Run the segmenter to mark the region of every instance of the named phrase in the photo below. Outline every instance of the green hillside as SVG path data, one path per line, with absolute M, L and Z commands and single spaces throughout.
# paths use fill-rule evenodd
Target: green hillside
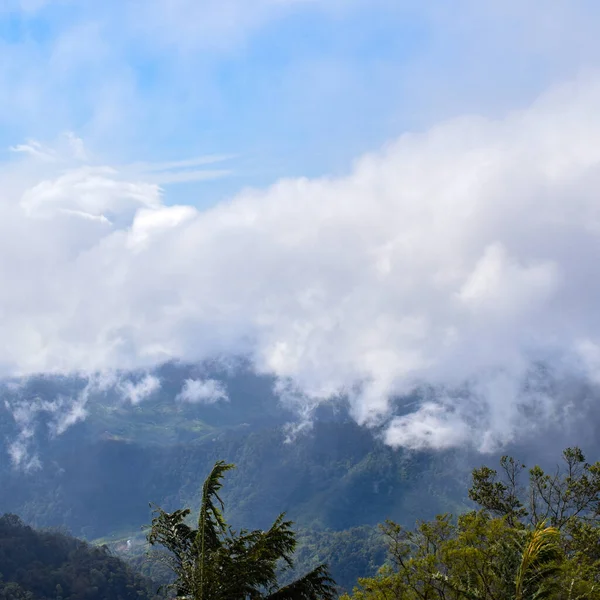
M 27 526 L 15 515 L 5 515 L 0 518 L 0 598 L 7 600 L 149 600 L 155 597 L 155 585 L 138 574 L 124 562 L 111 554 L 106 547 L 96 547 L 56 531 L 37 531 Z

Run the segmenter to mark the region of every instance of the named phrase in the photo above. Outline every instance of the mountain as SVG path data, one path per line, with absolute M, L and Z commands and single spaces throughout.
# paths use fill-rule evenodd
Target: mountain
M 151 574 L 150 566 L 143 563 L 144 535 L 142 527 L 151 521 L 150 501 L 170 511 L 184 506 L 196 509 L 202 481 L 216 460 L 236 463 L 237 469 L 228 475 L 223 493 L 229 522 L 235 527 L 259 528 L 267 526 L 283 510 L 295 522 L 300 536 L 299 563 L 303 569 L 324 559 L 332 563 L 334 576 L 347 588 L 360 576 L 369 575 L 385 560 L 382 542 L 375 526 L 387 518 L 412 526 L 416 519 L 427 519 L 440 512 L 461 512 L 469 505 L 466 495 L 471 467 L 495 461 L 467 451 L 421 452 L 392 449 L 378 438 L 377 433 L 355 424 L 341 400 L 319 409 L 310 427 L 299 427 L 292 400 L 280 400 L 274 390 L 274 381 L 242 369 L 233 371 L 213 366 L 166 365 L 154 374 L 161 386 L 133 404 L 131 388 L 119 382 L 89 391 L 89 382 L 78 378 L 36 377 L 4 390 L 0 421 L 8 449 L 26 454 L 29 460 L 16 469 L 5 454 L 0 465 L 0 512 L 18 513 L 28 523 L 40 526 L 61 526 L 90 541 L 108 544 Z M 176 399 L 187 380 L 217 382 L 228 398 L 193 404 Z M 77 403 L 84 396 L 87 415 L 59 434 L 56 419 L 69 417 L 67 397 Z M 144 375 L 137 374 L 133 384 L 142 386 Z

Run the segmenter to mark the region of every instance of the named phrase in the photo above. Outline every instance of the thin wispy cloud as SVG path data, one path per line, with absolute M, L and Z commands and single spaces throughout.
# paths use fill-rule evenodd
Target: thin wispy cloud
M 181 183 L 198 182 L 220 179 L 234 175 L 235 171 L 230 168 L 214 169 L 206 166 L 226 162 L 230 162 L 234 155 L 211 155 L 207 156 L 173 161 L 150 163 L 135 163 L 123 166 L 119 169 L 125 176 L 162 185 Z
M 231 160 L 237 155 L 208 155 L 175 161 L 159 162 L 155 163 L 141 162 L 131 164 L 126 167 L 130 170 L 144 172 L 170 171 L 189 168 L 204 166 Z

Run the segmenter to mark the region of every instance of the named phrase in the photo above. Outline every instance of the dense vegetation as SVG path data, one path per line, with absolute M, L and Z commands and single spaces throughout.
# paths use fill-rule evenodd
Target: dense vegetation
M 386 559 L 386 547 L 384 537 L 377 527 L 362 526 L 342 531 L 295 529 L 297 544 L 293 568 L 280 573 L 280 581 L 285 584 L 324 563 L 328 564 L 329 568 L 338 588 L 342 590 L 351 590 L 358 578 L 374 575 Z M 140 545 L 130 549 L 124 553 L 129 563 L 150 579 L 164 585 L 173 582 L 172 571 L 160 561 L 156 561 L 146 554 L 144 546 Z
M 486 466 L 474 469 L 468 494 L 475 507 L 457 516 L 446 513 L 408 529 L 389 519 L 381 527 L 380 535 L 387 542 L 387 559 L 379 554 L 380 568 L 374 576 L 360 578 L 352 594 L 341 597 L 350 600 L 600 600 L 600 462 L 588 463 L 579 447 L 565 449 L 562 464 L 549 472 L 536 465 L 527 471 L 525 465 L 507 456 L 501 458 L 499 472 Z M 220 495 L 223 475 L 233 466 L 218 461 L 204 483 L 195 527 L 190 524 L 191 511 L 183 508 L 169 512 L 157 507 L 147 536 L 151 546 L 162 549 L 149 554 L 150 559 L 172 571 L 171 588 L 177 596 L 200 600 L 297 599 L 312 600 L 334 598 L 334 589 L 326 566 L 320 563 L 323 545 L 329 547 L 325 553 L 341 563 L 364 560 L 363 548 L 382 541 L 368 528 L 354 528 L 350 543 L 345 539 L 349 532 L 321 532 L 310 537 L 296 554 L 296 536 L 289 523 L 281 514 L 268 529 L 234 530 L 226 523 Z M 100 600 L 152 599 L 153 586 L 103 547 L 96 547 L 54 531 L 34 531 L 12 514 L 0 518 L 0 599 L 21 600 Z M 309 572 L 298 577 L 292 570 L 293 561 L 304 552 L 306 564 L 315 563 Z
M 37 531 L 24 524 L 17 516 L 8 514 L 0 517 L 0 600 L 149 600 L 154 597 L 153 586 L 117 557 L 111 555 L 106 548 L 95 547 L 59 532 L 51 531 Z
M 527 484 L 522 486 L 521 477 L 526 467 L 508 456 L 501 459 L 502 475 L 487 466 L 473 471 L 473 483 L 469 495 L 480 507 L 455 518 L 446 513 L 429 522 L 420 522 L 414 530 L 406 529 L 389 520 L 382 528 L 388 540 L 390 560 L 375 577 L 361 579 L 351 598 L 355 600 L 595 600 L 600 599 L 600 463 L 588 464 L 579 448 L 565 450 L 563 466 L 550 473 L 537 466 L 530 469 Z
M 171 586 L 177 598 L 190 598 L 200 600 L 333 600 L 335 587 L 326 566 L 321 564 L 302 576 L 284 585 L 279 583 L 282 568 L 293 569 L 293 555 L 296 548 L 296 539 L 290 523 L 281 513 L 267 530 L 243 530 L 236 532 L 229 527 L 223 515 L 223 502 L 219 495 L 223 477 L 234 465 L 218 461 L 203 484 L 196 530 L 185 522 L 191 509 L 179 509 L 169 514 L 157 506 L 148 537 L 149 545 L 163 548 L 154 556 L 173 571 L 175 579 Z

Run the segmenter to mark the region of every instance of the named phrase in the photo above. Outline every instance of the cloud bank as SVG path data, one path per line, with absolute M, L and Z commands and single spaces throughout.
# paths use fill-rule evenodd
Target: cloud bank
M 249 190 L 207 211 L 167 204 L 158 185 L 119 168 L 87 164 L 81 144 L 71 141 L 52 155 L 37 144 L 17 154 L 0 173 L 0 336 L 0 373 L 4 376 L 149 368 L 169 359 L 197 361 L 220 355 L 244 355 L 259 372 L 270 373 L 295 388 L 310 407 L 340 394 L 348 397 L 354 418 L 361 424 L 383 427 L 387 443 L 412 447 L 447 447 L 470 442 L 483 450 L 512 439 L 532 423 L 527 411 L 535 405 L 538 419 L 556 417 L 563 404 L 541 382 L 539 368 L 548 369 L 558 378 L 574 374 L 594 382 L 600 377 L 600 289 L 596 261 L 600 253 L 600 77 L 589 75 L 549 91 L 532 106 L 495 121 L 471 116 L 446 122 L 424 132 L 405 135 L 378 152 L 361 157 L 346 177 L 282 180 L 266 190 Z M 132 403 L 156 390 L 159 383 L 148 378 L 130 389 Z M 430 390 L 416 403 L 397 412 L 397 399 L 417 390 Z M 189 382 L 181 398 L 196 402 L 205 389 Z

